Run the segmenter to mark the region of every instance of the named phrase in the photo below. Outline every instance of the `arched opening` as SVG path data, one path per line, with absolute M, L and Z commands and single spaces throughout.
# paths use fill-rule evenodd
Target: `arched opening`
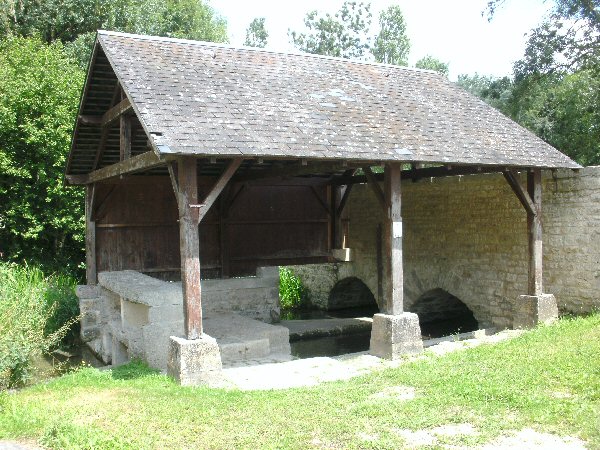
M 409 309 L 409 311 L 418 314 L 422 336 L 428 338 L 434 338 L 446 336 L 457 333 L 461 333 L 478 330 L 478 323 L 473 314 L 466 304 L 456 297 L 442 289 L 436 288 L 423 293 Z
M 348 317 L 357 317 L 361 315 L 370 316 L 378 312 L 377 304 L 374 296 L 366 285 L 358 277 L 348 277 L 336 283 L 330 292 L 328 302 L 328 311 L 334 310 L 340 312 L 343 310 L 347 310 L 349 314 Z

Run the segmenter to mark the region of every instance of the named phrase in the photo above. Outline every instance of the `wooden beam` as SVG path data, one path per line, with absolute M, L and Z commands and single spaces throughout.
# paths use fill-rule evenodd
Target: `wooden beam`
M 386 213 L 384 221 L 383 232 L 385 270 L 384 293 L 382 305 L 384 314 L 397 315 L 403 313 L 403 269 L 402 236 L 401 197 L 401 163 L 386 164 L 384 182 L 386 206 Z
M 243 158 L 234 158 L 230 163 L 226 169 L 221 175 L 202 203 L 203 204 L 195 205 L 199 209 L 198 222 L 199 222 L 203 219 L 210 208 L 232 177 L 243 161 Z
M 128 160 L 131 156 L 132 134 L 132 129 L 131 118 L 123 115 L 120 118 L 120 161 Z
M 352 188 L 353 185 L 349 185 L 347 186 L 346 186 L 340 201 L 337 211 L 337 215 L 341 217 L 344 210 L 347 202 L 349 198 Z
M 78 118 L 78 123 L 84 125 L 98 125 L 98 126 L 102 124 L 102 116 L 86 115 L 79 115 Z
M 88 285 L 97 285 L 97 272 L 96 249 L 96 225 L 92 218 L 94 207 L 96 192 L 96 184 L 86 185 L 85 211 L 86 229 L 85 243 L 86 251 L 86 279 Z
M 101 124 L 102 128 L 106 128 L 128 111 L 132 109 L 132 106 L 128 98 L 124 98 L 124 99 L 104 113 L 102 117 Z
M 331 216 L 330 204 L 329 206 L 326 201 L 322 199 L 319 193 L 316 188 L 316 187 L 311 185 L 310 187 L 315 197 L 318 201 L 323 209 L 327 212 L 327 214 Z
M 180 248 L 181 264 L 181 274 L 184 315 L 184 329 L 186 338 L 191 340 L 200 338 L 203 334 L 202 321 L 200 265 L 199 242 L 198 211 L 190 206 L 197 204 L 198 200 L 197 173 L 196 157 L 181 157 L 178 161 L 178 191 Z
M 96 152 L 92 169 L 96 170 L 98 167 L 102 158 L 109 132 L 109 127 L 103 127 L 101 131 L 101 135 Z M 110 106 L 112 107 L 116 102 L 120 95 L 121 91 L 121 87 L 119 82 L 117 81 L 113 90 L 113 95 L 111 99 Z M 100 119 L 100 124 L 102 124 L 102 116 Z
M 172 161 L 167 164 L 167 167 L 172 187 L 174 193 L 178 204 L 178 208 L 180 208 L 179 203 L 179 191 L 178 180 L 177 161 Z
M 445 166 L 438 167 L 418 168 L 402 170 L 402 178 L 410 178 L 414 181 L 424 178 L 430 178 L 487 173 L 499 173 L 505 170 L 506 166 L 489 166 L 485 167 L 479 166 L 453 166 L 450 170 Z M 345 185 L 368 183 L 368 179 L 366 175 L 358 176 L 347 176 L 345 175 L 332 178 L 332 184 Z M 378 173 L 373 175 L 377 181 L 382 182 L 384 177 L 384 173 Z
M 314 175 L 326 173 L 332 173 L 346 170 L 347 166 L 344 166 L 342 162 L 338 161 L 322 161 L 318 162 L 312 161 L 308 161 L 307 165 L 303 165 L 299 162 L 288 164 L 282 167 L 274 167 L 269 169 L 257 170 L 244 176 L 236 177 L 235 181 L 245 182 L 247 181 L 265 179 L 278 179 L 282 178 L 306 175 Z
M 69 185 L 83 185 L 86 183 L 87 179 L 87 174 L 82 174 L 78 175 L 65 175 L 65 178 Z
M 88 174 L 86 178 L 85 184 L 92 183 L 123 175 L 146 170 L 162 165 L 166 163 L 164 159 L 158 156 L 153 151 L 149 151 L 142 154 L 134 156 L 128 159 L 94 171 Z
M 528 294 L 537 296 L 543 294 L 543 268 L 542 219 L 541 215 L 542 211 L 542 190 L 541 169 L 535 169 L 527 173 L 527 187 L 528 195 L 532 200 L 534 212 L 528 212 L 527 217 L 529 248 Z
M 534 203 L 532 199 L 528 193 L 522 185 L 520 181 L 519 175 L 516 171 L 511 169 L 503 172 L 504 177 L 523 206 L 528 214 L 536 214 L 536 209 Z
M 220 248 L 221 270 L 221 278 L 229 278 L 230 274 L 230 250 L 228 235 L 228 226 L 227 221 L 229 213 L 229 208 L 231 204 L 230 193 L 231 186 L 227 185 L 223 190 L 220 197 L 219 214 L 219 230 Z
M 108 193 L 104 197 L 98 206 L 93 208 L 92 215 L 92 220 L 97 221 L 103 219 L 107 211 L 110 204 L 110 199 L 113 195 L 117 189 L 119 185 L 115 184 L 110 187 Z
M 340 186 L 330 186 L 330 211 L 329 211 L 331 231 L 331 238 L 332 248 L 338 249 L 342 248 L 343 242 L 342 227 L 341 218 L 338 214 L 338 210 L 339 204 L 341 197 Z
M 373 191 L 378 201 L 379 201 L 383 208 L 385 208 L 388 206 L 386 202 L 385 196 L 374 173 L 372 171 L 370 167 L 366 166 L 362 168 L 369 185 Z

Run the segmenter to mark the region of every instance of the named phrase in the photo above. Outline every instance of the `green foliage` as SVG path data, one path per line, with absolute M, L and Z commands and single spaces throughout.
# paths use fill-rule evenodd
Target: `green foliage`
M 365 37 L 371 25 L 372 15 L 370 11 L 370 4 L 356 1 L 345 1 L 340 10 L 332 16 L 328 13 L 323 16 L 319 15 L 319 11 L 313 11 L 307 14 L 304 20 L 307 32 L 301 33 L 290 30 L 288 34 L 296 47 L 304 52 L 346 58 L 362 58 L 370 47 L 369 39 Z
M 78 313 L 74 291 L 74 281 L 64 276 L 55 276 L 45 277 L 40 269 L 33 267 L 23 267 L 12 264 L 0 263 L 0 390 L 24 384 L 29 380 L 32 374 L 32 360 L 57 347 L 67 335 L 77 319 Z
M 302 307 L 304 305 L 306 297 L 306 290 L 302 283 L 301 279 L 293 273 L 291 269 L 284 267 L 279 267 L 280 281 L 279 294 L 281 307 L 288 310 Z
M 103 29 L 125 32 L 218 42 L 227 42 L 226 22 L 218 16 L 208 4 L 199 0 L 30 0 L 4 0 L 7 4 L 0 14 L 0 37 L 9 35 L 26 36 L 37 36 L 48 43 L 60 40 L 67 46 L 71 55 L 76 56 L 82 68 L 87 65 L 96 30 Z
M 268 33 L 265 27 L 265 18 L 256 18 L 252 20 L 252 21 L 246 31 L 246 39 L 244 44 L 245 46 L 263 48 L 267 45 Z
M 415 67 L 422 69 L 426 69 L 435 71 L 447 77 L 449 73 L 449 64 L 445 63 L 438 59 L 430 55 L 427 55 L 416 62 Z
M 496 78 L 488 76 L 483 76 L 476 73 L 472 76 L 464 74 L 458 76 L 456 83 L 472 94 L 479 97 L 492 106 L 506 114 L 508 113 L 508 104 L 513 94 L 514 84 L 512 80 L 508 77 Z
M 48 45 L 35 38 L 10 38 L 0 42 L 0 115 L 0 252 L 2 258 L 15 261 L 28 260 L 48 267 L 75 272 L 84 255 L 83 191 L 63 186 L 62 177 L 77 110 L 84 74 L 76 64 L 64 55 L 61 43 Z
M 382 11 L 379 17 L 380 30 L 378 35 L 376 36 L 372 52 L 377 62 L 405 66 L 408 64 L 408 57 L 410 50 L 410 41 L 406 33 L 406 26 L 402 12 L 399 6 L 393 5 Z

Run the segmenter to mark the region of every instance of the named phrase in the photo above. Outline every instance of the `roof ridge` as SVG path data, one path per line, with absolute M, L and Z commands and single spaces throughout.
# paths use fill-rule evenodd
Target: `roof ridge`
M 427 69 L 366 61 L 317 54 L 313 54 L 300 51 L 282 51 L 262 48 L 243 46 L 237 46 L 230 44 L 179 38 L 166 37 L 151 35 L 145 35 L 121 32 L 105 30 L 100 30 L 96 30 L 98 35 L 108 35 L 125 37 L 144 40 L 158 41 L 221 48 L 227 49 L 240 50 L 278 55 L 293 56 L 330 60 L 354 64 L 358 64 L 391 69 L 418 72 L 441 76 L 441 74 L 431 69 Z

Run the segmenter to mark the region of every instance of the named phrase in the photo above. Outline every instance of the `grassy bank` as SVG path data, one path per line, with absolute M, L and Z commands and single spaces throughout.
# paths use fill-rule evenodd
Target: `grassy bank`
M 78 333 L 76 318 L 79 314 L 77 299 L 74 292 L 75 280 L 67 275 L 46 275 L 37 267 L 5 263 L 0 263 L 0 390 L 9 387 L 21 386 L 33 377 L 40 374 L 35 374 L 34 360 L 41 357 L 61 345 L 67 345 L 73 342 Z
M 317 387 L 267 392 L 246 392 L 201 388 L 184 388 L 136 363 L 111 371 L 101 372 L 94 369 L 83 369 L 50 382 L 0 397 L 0 439 L 35 439 L 53 448 L 278 448 L 325 447 L 398 448 L 405 445 L 401 430 L 421 430 L 447 424 L 468 423 L 475 428 L 476 434 L 443 437 L 437 444 L 478 445 L 514 431 L 530 427 L 538 431 L 578 437 L 586 441 L 590 448 L 600 448 L 600 314 L 585 318 L 565 319 L 552 326 L 538 328 L 510 341 L 457 352 L 440 357 L 429 355 L 425 358 L 348 381 L 324 384 Z M 396 386 L 415 387 L 416 397 L 410 400 L 374 395 Z

